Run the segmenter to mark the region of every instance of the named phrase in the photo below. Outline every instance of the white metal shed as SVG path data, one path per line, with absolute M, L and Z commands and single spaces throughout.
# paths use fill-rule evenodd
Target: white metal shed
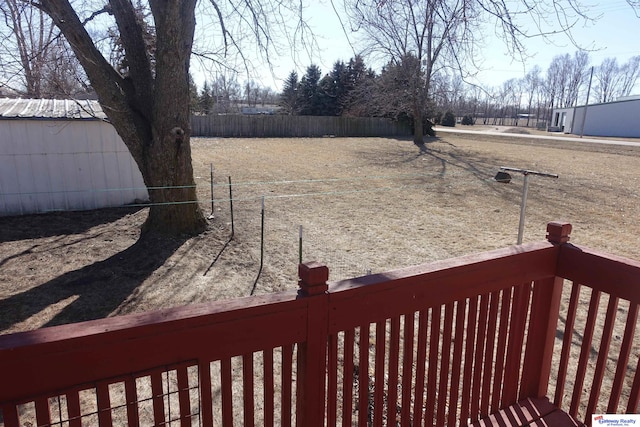
M 86 210 L 124 205 L 148 200 L 148 194 L 139 169 L 122 140 L 108 122 L 97 101 L 88 100 L 12 99 L 0 99 L 0 215 L 17 215 L 65 210 Z

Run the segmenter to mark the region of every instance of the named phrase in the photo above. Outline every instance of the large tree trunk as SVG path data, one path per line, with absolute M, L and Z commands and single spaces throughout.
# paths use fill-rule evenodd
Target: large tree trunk
M 148 187 L 175 187 L 170 189 L 149 190 L 152 206 L 144 230 L 168 231 L 172 234 L 198 232 L 204 230 L 205 220 L 199 207 L 193 175 L 190 142 L 191 129 L 190 124 L 189 66 L 195 27 L 195 0 L 156 0 L 150 2 L 155 21 L 157 38 L 154 101 L 151 114 L 152 142 L 146 153 L 145 181 Z
M 423 118 L 423 114 L 421 106 L 418 100 L 414 105 L 413 112 L 413 133 L 414 131 L 413 140 L 414 144 L 420 145 L 424 144 Z
M 109 9 L 117 23 L 129 68 L 129 76 L 123 77 L 110 65 L 96 47 L 68 0 L 55 0 L 41 5 L 68 40 L 89 78 L 103 108 L 110 121 L 127 146 L 139 167 L 149 191 L 151 206 L 143 231 L 174 235 L 198 233 L 204 229 L 206 222 L 198 204 L 192 167 L 190 145 L 189 66 L 195 24 L 195 0 L 151 0 L 150 5 L 154 16 L 157 37 L 155 67 L 151 63 L 143 38 L 142 30 L 135 19 L 135 12 L 130 0 L 110 0 Z

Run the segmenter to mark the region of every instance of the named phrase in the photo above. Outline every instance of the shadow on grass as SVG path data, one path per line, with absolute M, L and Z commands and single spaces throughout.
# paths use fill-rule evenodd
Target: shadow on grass
M 63 235 L 81 234 L 95 226 L 116 221 L 128 215 L 135 214 L 143 208 L 137 207 L 123 207 L 81 211 L 57 212 L 19 216 L 0 217 L 0 243 L 21 240 Z
M 7 330 L 12 326 L 46 310 L 57 311 L 56 305 L 60 305 L 59 312 L 55 313 L 42 327 L 85 321 L 107 317 L 141 284 L 173 254 L 186 240 L 154 236 L 145 236 L 128 248 L 104 260 L 64 274 L 38 286 L 0 301 L 0 331 Z M 52 265 L 42 268 L 54 268 Z

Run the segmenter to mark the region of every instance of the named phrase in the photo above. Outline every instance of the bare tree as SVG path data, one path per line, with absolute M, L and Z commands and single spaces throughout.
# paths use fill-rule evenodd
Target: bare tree
M 569 86 L 569 77 L 571 73 L 571 57 L 569 54 L 559 55 L 554 57 L 547 71 L 547 76 L 546 83 L 550 90 L 550 108 L 557 107 L 561 108 L 569 106 L 566 104 L 567 96 L 567 90 Z
M 610 102 L 622 96 L 629 96 L 633 91 L 640 76 L 640 56 L 633 56 L 624 65 L 618 65 L 616 58 L 605 58 L 599 66 L 595 67 L 594 75 L 596 82 L 594 86 L 594 90 L 596 94 L 596 99 L 600 102 Z
M 196 23 L 195 12 L 197 0 L 148 0 L 149 19 L 155 34 L 155 53 L 150 55 L 146 38 L 148 33 L 131 0 L 108 0 L 101 9 L 90 10 L 91 2 L 77 8 L 68 0 L 45 1 L 23 0 L 36 6 L 50 17 L 69 43 L 90 81 L 108 118 L 124 141 L 140 169 L 152 203 L 143 231 L 174 235 L 196 233 L 202 230 L 206 223 L 198 204 L 191 160 L 190 135 L 190 97 L 189 72 Z M 222 3 L 212 0 L 208 4 L 215 12 L 218 27 L 207 29 L 220 36 L 225 51 L 240 47 L 241 39 L 234 36 L 232 23 L 241 23 L 268 52 L 270 48 L 272 20 L 269 12 L 281 13 L 285 10 L 297 10 L 295 0 L 262 0 L 258 2 L 243 2 L 241 6 L 227 5 L 230 13 L 223 13 Z M 100 15 L 114 22 L 121 42 L 126 70 L 126 76 L 106 59 L 98 43 L 87 29 L 87 24 Z M 212 58 L 222 62 L 225 57 Z
M 530 124 L 532 106 L 534 102 L 536 95 L 539 91 L 541 83 L 541 68 L 538 66 L 534 66 L 525 76 L 523 82 L 523 87 L 526 92 L 527 96 L 527 115 L 528 113 L 526 125 L 528 127 Z
M 601 65 L 595 68 L 594 76 L 597 83 L 594 88 L 597 98 L 601 102 L 610 102 L 614 98 L 619 82 L 619 67 L 615 58 L 606 58 L 601 64 Z
M 245 102 L 250 106 L 256 106 L 260 95 L 260 88 L 258 84 L 253 80 L 249 80 L 245 83 L 244 92 Z
M 0 12 L 2 19 L 0 30 L 2 41 L 0 49 L 0 72 L 3 76 L 3 84 L 19 95 L 36 98 L 45 97 L 56 98 L 66 96 L 74 96 L 87 90 L 87 82 L 79 64 L 69 52 L 69 48 L 51 20 L 44 12 L 20 0 L 2 0 L 0 4 Z
M 347 0 L 344 4 L 353 28 L 358 28 L 363 35 L 362 41 L 368 51 L 378 54 L 396 66 L 413 67 L 405 72 L 417 76 L 407 81 L 414 86 L 403 89 L 402 94 L 398 94 L 409 107 L 407 113 L 412 117 L 414 126 L 414 143 L 423 143 L 423 126 L 422 119 L 433 76 L 443 56 L 455 64 L 459 52 L 469 51 L 474 42 L 474 31 L 478 23 L 478 5 L 469 1 L 431 0 L 427 1 L 411 0 L 400 2 L 393 1 Z M 388 105 L 400 104 L 392 102 Z M 412 56 L 416 61 L 409 60 Z M 394 96 L 388 92 L 387 96 Z
M 567 85 L 564 105 L 568 107 L 577 105 L 580 90 L 584 83 L 587 76 L 587 70 L 590 62 L 588 53 L 583 51 L 576 51 L 572 59 L 568 61 L 568 68 L 569 72 Z
M 620 67 L 621 75 L 619 91 L 619 96 L 629 96 L 632 92 L 636 86 L 637 82 L 640 77 L 640 55 L 637 55 L 630 58 L 624 65 Z

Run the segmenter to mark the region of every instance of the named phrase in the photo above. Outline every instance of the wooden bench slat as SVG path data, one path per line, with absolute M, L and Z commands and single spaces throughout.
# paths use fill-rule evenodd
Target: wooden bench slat
M 525 426 L 584 427 L 585 425 L 577 421 L 572 417 L 551 404 L 547 398 L 529 398 L 501 410 L 469 425 L 471 427 L 508 427 Z

